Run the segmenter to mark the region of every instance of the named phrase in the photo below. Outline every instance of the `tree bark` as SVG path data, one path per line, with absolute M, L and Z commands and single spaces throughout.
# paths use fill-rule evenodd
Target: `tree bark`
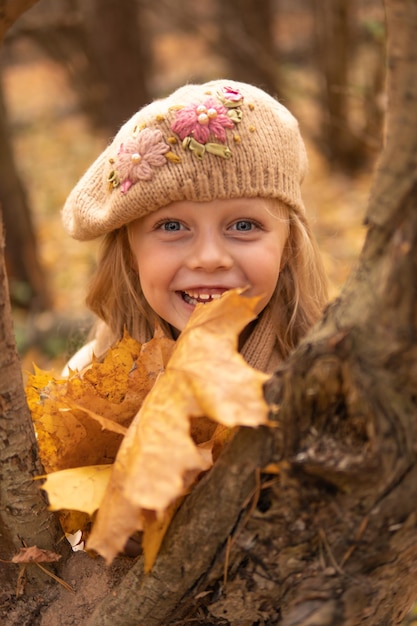
M 185 604 L 188 608 L 193 602 L 187 591 L 193 589 L 200 579 L 205 580 L 218 553 L 221 563 L 228 537 L 232 536 L 242 511 L 254 495 L 256 488 L 256 471 L 270 455 L 272 441 L 267 430 L 241 429 L 233 443 L 217 462 L 210 473 L 188 497 L 171 524 L 164 542 L 166 549 L 161 552 L 151 572 L 144 577 L 142 558 L 138 561 L 124 579 L 113 597 L 108 597 L 97 609 L 87 626 L 132 626 L 142 622 L 149 626 L 169 623 L 176 615 L 178 606 Z M 132 589 L 141 589 L 140 594 L 133 598 Z M 218 498 L 227 503 L 227 507 L 222 507 Z
M 41 548 L 52 550 L 56 548 L 58 537 L 62 534 L 54 518 L 47 510 L 45 499 L 38 485 L 33 479 L 43 473 L 42 468 L 38 460 L 37 447 L 32 423 L 24 392 L 20 361 L 17 354 L 12 325 L 12 321 L 4 259 L 4 237 L 2 223 L 0 218 L 0 412 L 0 554 L 2 559 L 8 560 L 24 546 L 36 545 Z M 15 582 L 18 572 L 16 566 L 9 566 L 9 571 L 3 566 L 0 570 L 1 589 L 7 589 L 11 581 Z
M 31 214 L 24 187 L 17 170 L 7 120 L 7 114 L 3 94 L 3 88 L 0 83 L 0 143 L 1 147 L 0 160 L 0 199 L 3 209 L 3 216 L 6 235 L 6 259 L 11 295 L 13 302 L 20 306 L 30 309 L 35 312 L 52 308 L 52 299 L 48 286 L 48 281 L 43 268 L 40 262 L 37 241 Z M 20 287 L 23 283 L 25 288 L 22 295 Z
M 36 545 L 41 548 L 52 550 L 56 547 L 58 536 L 61 532 L 55 519 L 47 510 L 45 500 L 33 477 L 42 473 L 42 469 L 38 460 L 37 449 L 33 427 L 25 396 L 20 363 L 14 338 L 7 277 L 5 267 L 3 222 L 0 208 L 0 405 L 0 554 L 2 559 L 8 560 L 24 545 Z M 37 0 L 2 0 L 0 4 L 0 42 L 7 30 L 17 17 L 35 3 Z M 3 591 L 10 588 L 11 583 L 15 584 L 18 572 L 15 566 L 3 566 L 0 570 L 0 585 Z M 35 570 L 29 573 L 32 591 L 39 589 L 44 584 Z
M 351 59 L 357 46 L 357 35 L 354 31 L 355 17 L 357 8 L 355 0 L 314 0 L 317 58 L 321 83 L 320 102 L 322 115 L 320 148 L 330 164 L 337 167 L 343 171 L 354 172 L 359 171 L 366 161 L 367 155 L 366 141 L 352 131 L 349 102 L 352 97 L 350 81 L 350 73 Z
M 217 9 L 218 39 L 217 48 L 223 50 L 223 54 L 230 68 L 231 75 L 237 80 L 260 86 L 272 95 L 281 97 L 283 92 L 282 77 L 276 55 L 273 35 L 275 14 L 270 0 L 230 0 L 226 2 L 219 0 L 216 5 Z

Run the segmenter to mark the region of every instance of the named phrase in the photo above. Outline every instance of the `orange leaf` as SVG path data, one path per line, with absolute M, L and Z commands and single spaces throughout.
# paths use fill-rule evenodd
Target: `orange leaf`
M 152 512 L 144 513 L 143 530 L 142 545 L 144 553 L 144 572 L 147 573 L 151 570 L 158 553 L 164 537 L 174 515 L 184 498 L 179 498 L 167 508 L 167 509 L 159 518 Z
M 129 337 L 127 333 L 106 355 L 102 363 L 96 360 L 82 372 L 71 372 L 67 379 L 54 378 L 49 372 L 43 372 L 35 367 L 35 374 L 29 378 L 26 393 L 37 436 L 42 464 L 48 473 L 79 466 L 107 464 L 113 461 L 127 428 L 156 379 L 165 366 L 174 342 L 164 337 L 158 328 L 153 339 L 143 345 Z

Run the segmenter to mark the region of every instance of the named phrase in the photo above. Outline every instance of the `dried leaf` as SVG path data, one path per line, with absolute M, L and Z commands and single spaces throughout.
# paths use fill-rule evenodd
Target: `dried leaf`
M 55 511 L 65 509 L 84 512 L 91 516 L 99 508 L 109 481 L 112 465 L 100 465 L 68 469 L 48 474 L 42 488 L 47 492 L 49 501 L 49 509 Z
M 91 526 L 92 519 L 90 515 L 76 510 L 60 510 L 59 519 L 61 525 L 72 546 L 71 535 L 81 534 L 80 541 L 81 542 L 85 540 L 85 535 L 86 529 L 90 528 Z
M 35 374 L 29 378 L 26 393 L 37 436 L 42 464 L 48 473 L 64 469 L 90 465 L 107 464 L 113 462 L 125 431 L 159 374 L 164 369 L 174 344 L 158 329 L 150 342 L 142 345 L 125 334 L 124 338 L 108 353 L 102 363 L 95 360 L 90 366 L 81 372 L 71 372 L 68 379 L 55 378 L 48 372 L 43 372 L 35 367 Z
M 167 508 L 167 510 L 159 517 L 153 512 L 144 513 L 142 545 L 144 554 L 144 572 L 147 573 L 151 570 L 158 553 L 164 537 L 168 529 L 174 515 L 184 498 L 179 498 Z
M 259 298 L 248 298 L 240 295 L 242 290 L 231 290 L 220 299 L 210 304 L 211 309 L 209 315 L 205 305 L 197 306 L 173 353 L 169 365 L 170 372 L 180 372 L 192 387 L 200 408 L 200 413 L 228 427 L 242 425 L 255 427 L 267 423 L 267 409 L 263 394 L 263 385 L 269 377 L 261 372 L 251 368 L 237 351 L 239 332 L 255 317 L 254 310 Z
M 56 562 L 61 559 L 61 555 L 47 550 L 41 549 L 36 546 L 32 546 L 30 547 L 26 547 L 20 548 L 19 553 L 14 556 L 11 560 L 12 563 L 31 563 L 52 562 Z
M 66 402 L 69 408 L 69 410 L 74 409 L 86 413 L 90 417 L 98 422 L 102 428 L 112 432 L 120 434 L 123 436 L 127 433 L 127 428 L 124 427 L 111 420 L 100 415 L 66 398 Z M 66 409 L 61 409 L 62 412 L 66 411 Z
M 190 477 L 208 469 L 208 465 L 190 436 L 190 418 L 208 417 L 229 428 L 240 425 L 255 426 L 267 423 L 268 408 L 263 395 L 263 385 L 269 377 L 251 368 L 237 351 L 238 334 L 255 316 L 254 311 L 258 299 L 242 297 L 238 289 L 227 293 L 222 298 L 207 305 L 197 306 L 179 339 L 164 374 L 159 377 L 130 426 L 117 455 L 108 487 L 99 510 L 87 547 L 98 552 L 109 562 L 122 550 L 128 538 L 134 531 L 143 529 L 145 511 L 151 510 L 159 520 L 171 504 L 182 495 Z

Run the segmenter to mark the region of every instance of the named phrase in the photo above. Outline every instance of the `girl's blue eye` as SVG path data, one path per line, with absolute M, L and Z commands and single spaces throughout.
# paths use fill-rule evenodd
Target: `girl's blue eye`
M 245 232 L 250 231 L 254 228 L 254 224 L 252 221 L 248 220 L 240 220 L 234 224 L 234 228 L 239 231 L 241 232 Z
M 173 232 L 177 231 L 181 229 L 181 225 L 179 221 L 170 220 L 163 223 L 160 226 L 161 229 L 168 232 Z

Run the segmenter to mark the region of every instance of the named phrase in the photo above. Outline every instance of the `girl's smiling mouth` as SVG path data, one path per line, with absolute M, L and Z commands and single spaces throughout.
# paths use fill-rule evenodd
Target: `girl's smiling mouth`
M 195 306 L 199 303 L 207 303 L 220 298 L 228 289 L 223 289 L 215 288 L 217 289 L 202 288 L 201 290 L 197 289 L 192 289 L 185 291 L 179 291 L 177 292 L 187 304 Z

